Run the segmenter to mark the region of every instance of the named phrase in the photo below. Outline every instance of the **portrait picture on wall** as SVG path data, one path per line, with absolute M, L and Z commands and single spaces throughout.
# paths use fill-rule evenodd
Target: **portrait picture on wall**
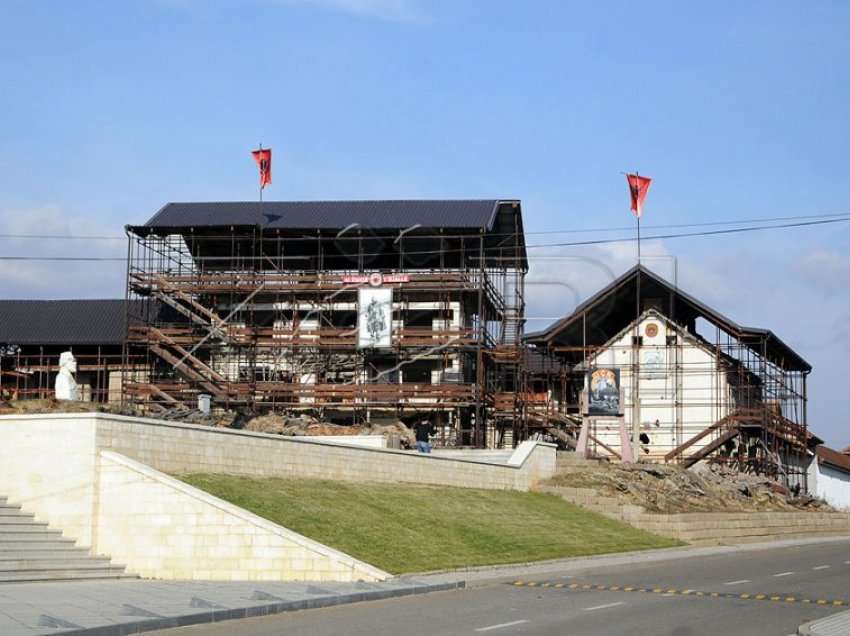
M 616 368 L 595 368 L 588 373 L 588 415 L 617 416 L 621 414 L 620 393 L 620 371 Z
M 392 288 L 360 288 L 358 292 L 358 337 L 357 344 L 358 348 L 383 348 L 392 346 L 391 334 L 392 330 Z

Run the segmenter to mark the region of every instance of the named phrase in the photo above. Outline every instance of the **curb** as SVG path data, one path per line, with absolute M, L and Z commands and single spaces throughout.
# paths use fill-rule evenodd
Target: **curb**
M 374 590 L 314 598 L 286 601 L 282 599 L 263 605 L 253 605 L 249 607 L 206 610 L 174 617 L 163 617 L 149 618 L 125 623 L 62 631 L 63 636 L 125 636 L 144 632 L 239 619 L 310 609 L 315 609 L 340 605 L 461 589 L 466 587 L 465 581 L 459 580 L 453 582 L 429 584 L 413 584 L 408 587 L 385 590 Z
M 752 551 L 757 552 L 787 547 L 846 541 L 850 540 L 850 535 L 841 535 L 791 539 L 784 539 L 763 542 L 710 546 L 685 546 L 579 556 L 560 559 L 516 563 L 500 564 L 407 574 L 422 580 L 439 580 L 443 577 L 452 576 L 463 577 L 467 586 L 528 574 L 529 569 L 536 574 L 563 570 L 568 571 L 599 567 L 668 561 L 693 556 L 713 556 Z
M 841 636 L 850 633 L 850 611 L 845 611 L 834 615 L 809 622 L 798 627 L 797 634 L 800 636 Z

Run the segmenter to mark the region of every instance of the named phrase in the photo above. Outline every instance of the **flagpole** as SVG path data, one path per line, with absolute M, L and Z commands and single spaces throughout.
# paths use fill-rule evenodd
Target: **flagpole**
M 637 210 L 637 254 L 638 268 L 636 276 L 636 318 L 634 343 L 635 349 L 634 353 L 633 408 L 632 445 L 634 458 L 638 458 L 637 449 L 639 448 L 640 422 L 640 330 L 641 304 L 641 253 L 640 222 L 642 211 L 642 207 L 639 194 L 638 193 Z M 639 171 L 635 170 L 635 176 L 639 177 Z M 640 189 L 640 182 L 638 178 L 637 183 Z
M 642 210 L 642 206 L 638 200 L 637 211 L 637 254 L 638 266 L 641 262 L 641 247 L 640 226 L 640 222 Z M 634 176 L 638 177 L 640 174 L 636 171 Z
M 263 172 L 261 168 L 260 173 L 260 179 L 259 194 L 260 212 L 262 216 L 263 198 L 263 185 L 264 187 L 263 178 Z M 262 145 L 260 142 L 259 146 L 260 154 L 260 161 L 262 161 Z

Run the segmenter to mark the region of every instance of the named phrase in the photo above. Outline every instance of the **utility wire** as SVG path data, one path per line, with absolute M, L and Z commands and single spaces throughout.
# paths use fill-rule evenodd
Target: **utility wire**
M 659 234 L 642 237 L 642 241 L 722 235 L 760 231 L 766 230 L 816 226 L 850 221 L 850 216 L 845 217 L 812 221 L 774 225 L 751 226 L 747 227 L 684 233 Z M 126 262 L 126 257 L 80 257 L 18 256 L 0 256 L 0 261 L 48 261 L 71 262 Z M 635 242 L 637 237 L 627 237 L 623 238 L 599 239 L 583 241 L 535 244 L 527 245 L 525 249 L 531 249 L 557 247 L 576 247 L 594 245 Z M 484 247 L 487 252 L 496 251 L 503 253 L 516 248 L 513 246 Z M 475 253 L 479 250 L 447 249 L 442 253 L 459 252 L 469 253 L 470 258 L 476 258 Z M 420 251 L 404 252 L 405 256 L 434 254 L 434 251 Z M 230 260 L 232 257 L 224 256 L 222 257 L 206 257 L 206 260 Z M 359 254 L 364 257 L 375 256 L 381 256 L 386 253 Z M 240 257 L 247 262 L 252 257 Z M 255 257 L 261 260 L 267 257 Z M 513 259 L 514 256 L 503 257 Z
M 716 221 L 695 223 L 647 225 L 642 226 L 651 230 L 688 228 L 695 227 L 707 227 L 753 223 L 771 223 L 783 221 L 796 221 L 814 219 L 829 219 L 843 217 L 850 218 L 850 211 L 840 213 L 803 215 L 757 218 L 751 219 Z M 31 234 L 0 234 L 0 239 L 72 240 L 127 240 L 126 236 Z M 612 232 L 633 230 L 635 226 L 620 226 L 614 227 L 551 230 L 527 231 L 523 233 L 528 236 L 535 235 L 570 234 Z M 428 234 L 411 235 L 411 238 L 464 238 L 470 235 Z M 303 237 L 286 237 L 285 240 L 292 241 L 308 240 L 315 241 L 316 236 L 305 236 Z M 495 233 L 489 232 L 487 237 L 513 236 L 514 232 L 506 233 Z M 336 236 L 341 240 L 358 240 L 360 236 L 352 234 L 348 236 Z M 272 231 L 277 228 L 265 228 Z M 196 237 L 203 238 L 203 234 Z

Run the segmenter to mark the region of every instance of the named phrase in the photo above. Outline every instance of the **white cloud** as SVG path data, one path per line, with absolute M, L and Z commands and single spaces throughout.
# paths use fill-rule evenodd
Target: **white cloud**
M 62 237 L 121 236 L 121 232 L 113 228 L 106 228 L 89 219 L 71 217 L 59 207 L 50 205 L 23 209 L 0 207 L 0 244 L 0 257 L 48 258 L 81 256 L 88 257 L 125 258 L 127 241 L 77 238 L 25 238 L 30 236 L 47 237 Z M 0 260 L 0 298 L 21 298 L 36 299 L 65 298 L 124 297 L 125 264 L 120 261 L 73 262 L 50 260 Z

